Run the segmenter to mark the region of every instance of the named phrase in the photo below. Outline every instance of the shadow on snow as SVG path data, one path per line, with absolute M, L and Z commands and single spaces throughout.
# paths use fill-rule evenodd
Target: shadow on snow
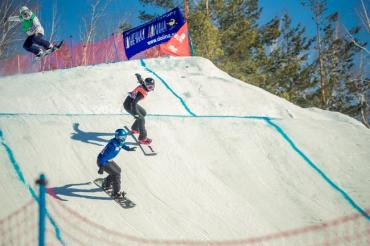
M 84 183 L 68 184 L 63 186 L 57 187 L 48 188 L 47 191 L 48 194 L 57 199 L 63 201 L 69 201 L 59 196 L 65 196 L 81 198 L 97 200 L 111 200 L 112 198 L 104 196 L 94 196 L 93 194 L 98 192 L 102 194 L 103 194 L 102 188 L 81 187 L 92 184 L 91 182 L 88 182 Z

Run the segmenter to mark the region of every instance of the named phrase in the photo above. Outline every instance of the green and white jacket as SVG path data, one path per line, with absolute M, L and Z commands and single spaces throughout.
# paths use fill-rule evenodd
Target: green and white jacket
M 26 33 L 29 36 L 39 33 L 43 35 L 44 35 L 44 30 L 39 20 L 35 15 L 36 14 L 32 13 L 31 18 L 27 20 L 26 20 L 21 16 L 12 16 L 8 18 L 8 21 L 12 21 L 19 22 L 21 23 L 22 31 Z

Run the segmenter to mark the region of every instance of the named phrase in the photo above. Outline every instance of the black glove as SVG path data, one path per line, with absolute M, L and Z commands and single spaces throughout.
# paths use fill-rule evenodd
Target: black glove
M 127 150 L 128 151 L 136 151 L 136 148 L 138 147 L 132 147 Z
M 140 81 L 138 82 L 142 84 L 143 82 L 142 76 L 140 74 L 136 73 L 135 75 L 137 78 L 137 80 Z
M 104 172 L 104 168 L 103 167 L 99 167 L 98 174 L 102 175 Z

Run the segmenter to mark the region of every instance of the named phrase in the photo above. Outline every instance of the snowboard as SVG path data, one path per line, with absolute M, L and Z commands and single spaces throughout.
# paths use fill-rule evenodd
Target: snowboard
M 47 56 L 53 53 L 59 49 L 60 49 L 63 44 L 64 40 L 61 41 L 55 45 L 53 49 L 44 50 L 46 51 L 43 53 L 44 54 L 38 57 L 37 56 L 34 58 L 37 62 L 38 61 Z
M 136 137 L 127 126 L 124 126 L 124 128 L 126 131 L 132 138 L 140 148 L 142 151 L 144 155 L 148 156 L 152 156 L 157 155 L 157 153 L 154 149 L 152 145 L 152 143 L 148 145 L 144 144 L 140 144 L 140 143 Z
M 125 196 L 126 197 L 120 198 L 112 199 L 118 203 L 121 207 L 126 209 L 135 207 L 137 205 L 129 199 Z M 99 178 L 94 180 L 95 185 L 96 185 L 100 188 L 110 196 L 111 196 L 112 190 L 113 189 L 109 189 L 105 190 L 102 188 L 102 184 L 104 180 L 104 178 Z

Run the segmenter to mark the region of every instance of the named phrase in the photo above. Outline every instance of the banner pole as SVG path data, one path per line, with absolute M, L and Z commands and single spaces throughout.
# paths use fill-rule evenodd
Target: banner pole
M 70 45 L 71 59 L 71 67 L 74 67 L 74 55 L 72 41 L 72 35 L 70 35 Z
M 119 60 L 119 56 L 117 47 L 114 33 L 112 33 L 113 42 L 114 46 L 115 52 L 116 57 L 115 62 L 118 62 Z
M 191 35 L 189 29 L 188 30 L 188 36 L 190 47 L 192 57 L 193 56 L 197 55 L 195 53 L 195 52 L 192 41 Z

